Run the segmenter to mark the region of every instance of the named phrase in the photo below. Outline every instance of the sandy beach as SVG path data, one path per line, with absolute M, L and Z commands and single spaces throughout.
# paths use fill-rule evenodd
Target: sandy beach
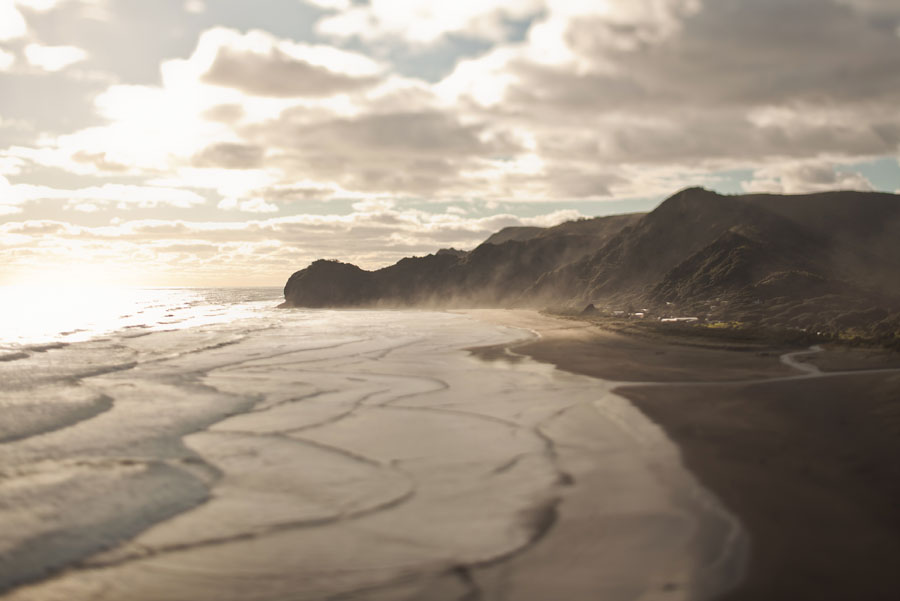
M 480 318 L 534 330 L 540 338 L 511 347 L 506 356 L 524 355 L 576 373 L 620 382 L 614 389 L 661 427 L 678 446 L 685 465 L 739 518 L 750 538 L 749 566 L 740 587 L 721 597 L 727 600 L 893 600 L 900 587 L 900 467 L 900 356 L 873 350 L 827 349 L 817 354 L 777 348 L 740 351 L 684 346 L 666 341 L 626 337 L 576 321 L 554 320 L 524 312 L 480 313 Z M 500 361 L 505 353 L 495 351 L 483 355 Z
M 900 360 L 877 351 L 786 349 L 754 345 L 741 352 L 632 337 L 529 311 L 290 311 L 258 308 L 256 314 L 173 330 L 115 333 L 103 338 L 25 352 L 27 357 L 0 363 L 7 387 L 0 395 L 7 418 L 2 429 L 0 495 L 0 597 L 13 601 L 314 600 L 635 601 L 893 599 L 900 583 L 898 435 L 900 431 Z
M 0 524 L 0 597 L 14 601 L 148 601 L 399 600 L 632 601 L 640 599 L 707 600 L 733 588 L 745 569 L 746 538 L 736 518 L 686 468 L 668 436 L 603 381 L 502 350 L 533 338 L 531 324 L 486 324 L 469 315 L 418 311 L 279 311 L 261 308 L 253 316 L 174 330 L 114 333 L 105 337 L 28 353 L 28 357 L 0 364 L 8 388 L 0 396 L 8 418 L 0 451 Z M 484 360 L 466 348 L 487 349 L 505 360 Z M 527 312 L 526 318 L 554 328 L 557 321 Z

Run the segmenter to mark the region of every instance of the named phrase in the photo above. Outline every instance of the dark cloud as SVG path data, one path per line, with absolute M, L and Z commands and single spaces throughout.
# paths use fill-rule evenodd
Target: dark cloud
M 0 232 L 8 234 L 19 234 L 36 236 L 63 234 L 70 225 L 58 221 L 42 220 L 31 220 L 19 222 L 11 222 L 0 225 Z
M 769 121 L 761 117 L 757 122 L 744 110 L 725 107 L 719 109 L 674 111 L 651 121 L 626 118 L 605 122 L 592 133 L 577 135 L 571 139 L 552 139 L 541 146 L 548 157 L 566 161 L 581 160 L 593 156 L 598 160 L 619 163 L 675 163 L 731 160 L 752 162 L 769 156 L 815 156 L 821 154 L 843 154 L 851 156 L 878 156 L 897 152 L 896 128 L 900 123 L 898 116 L 893 123 L 875 126 L 855 117 L 855 112 L 819 113 L 816 107 L 807 106 L 787 109 L 780 117 Z
M 244 115 L 244 108 L 239 104 L 221 104 L 213 107 L 205 111 L 203 115 L 207 120 L 225 123 L 234 123 L 240 120 Z
M 725 103 L 736 105 L 811 100 L 846 101 L 871 98 L 875 95 L 897 96 L 896 74 L 900 71 L 900 41 L 894 28 L 876 27 L 870 18 L 849 5 L 827 0 L 719 0 L 705 3 L 699 11 L 684 16 L 675 30 L 655 43 L 635 42 L 633 48 L 622 50 L 609 48 L 602 23 L 596 19 L 577 20 L 572 23 L 569 37 L 578 53 L 597 62 L 612 62 L 617 75 L 611 80 L 598 81 L 597 92 L 601 92 L 614 80 L 616 89 L 629 88 L 638 91 L 633 100 L 658 106 L 687 103 L 706 105 Z
M 326 96 L 341 92 L 353 91 L 373 85 L 380 80 L 375 76 L 354 76 L 336 72 L 289 55 L 277 48 L 273 48 L 266 54 L 237 50 L 224 46 L 219 49 L 214 61 L 202 78 L 207 83 L 238 89 L 253 95 L 275 97 Z
M 682 2 L 659 18 L 619 24 L 601 16 L 572 18 L 565 37 L 584 68 L 538 63 L 519 56 L 505 67 L 516 76 L 501 105 L 488 110 L 497 120 L 514 117 L 534 128 L 541 156 L 552 162 L 580 162 L 593 157 L 599 165 L 649 163 L 680 165 L 729 160 L 753 163 L 773 156 L 813 157 L 825 154 L 853 157 L 896 155 L 900 141 L 900 79 L 900 3 L 875 0 L 720 0 L 705 2 L 692 11 Z M 566 179 L 552 182 L 553 189 L 565 190 Z M 585 177 L 596 170 L 587 166 Z
M 476 155 L 491 151 L 490 146 L 479 140 L 479 134 L 485 127 L 478 125 L 464 125 L 452 115 L 435 111 L 399 112 L 367 115 L 351 119 L 338 119 L 301 127 L 294 130 L 298 137 L 298 143 L 312 147 L 340 148 L 349 153 L 369 153 L 376 149 L 378 153 L 419 157 L 425 155 L 442 157 Z
M 334 190 L 326 187 L 312 186 L 295 186 L 290 185 L 286 186 L 270 187 L 255 191 L 253 194 L 269 201 L 285 203 L 327 198 L 333 195 Z
M 299 177 L 313 177 L 337 182 L 346 189 L 370 192 L 385 191 L 396 193 L 430 194 L 459 184 L 461 171 L 472 167 L 480 160 L 499 155 L 510 155 L 521 150 L 508 137 L 500 136 L 486 138 L 487 124 L 465 124 L 451 114 L 435 110 L 361 115 L 360 117 L 307 122 L 303 111 L 287 112 L 277 120 L 245 130 L 244 134 L 258 144 L 280 148 L 282 152 L 270 161 Z
M 102 172 L 120 173 L 128 171 L 130 167 L 124 164 L 109 160 L 105 153 L 91 153 L 83 150 L 73 153 L 72 158 L 75 162 L 94 167 L 97 171 Z
M 263 148 L 258 146 L 238 143 L 218 143 L 207 147 L 193 157 L 192 164 L 197 167 L 214 167 L 230 169 L 251 169 L 261 165 L 265 152 Z
M 615 173 L 595 173 L 588 170 L 581 170 L 576 168 L 552 169 L 547 175 L 554 195 L 559 198 L 579 198 L 612 196 L 611 185 L 624 183 L 628 180 Z

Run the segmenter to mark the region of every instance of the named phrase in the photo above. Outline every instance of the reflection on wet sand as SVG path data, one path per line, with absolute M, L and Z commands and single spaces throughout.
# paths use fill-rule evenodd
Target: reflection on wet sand
M 71 511 L 57 511 L 49 522 L 57 532 L 79 537 L 72 546 L 25 526 L 7 549 L 21 578 L 33 580 L 69 564 L 57 577 L 13 590 L 6 598 L 18 601 L 69 599 L 236 599 L 546 599 L 551 593 L 568 599 L 707 598 L 734 583 L 742 570 L 743 548 L 738 525 L 680 464 L 678 453 L 664 435 L 600 380 L 568 374 L 530 360 L 487 363 L 459 349 L 500 344 L 529 335 L 525 330 L 488 326 L 460 314 L 405 312 L 293 312 L 279 316 L 280 323 L 221 326 L 213 332 L 165 332 L 117 342 L 135 366 L 79 379 L 78 387 L 113 399 L 109 410 L 49 433 L 3 446 L 22 487 L 35 499 L 76 499 Z M 41 489 L 32 470 L 40 463 L 61 488 Z M 138 481 L 152 482 L 154 493 L 130 494 Z M 84 505 L 103 509 L 86 521 L 79 516 Z M 22 505 L 3 519 L 29 514 Z M 16 585 L 16 576 L 7 574 L 4 586 Z

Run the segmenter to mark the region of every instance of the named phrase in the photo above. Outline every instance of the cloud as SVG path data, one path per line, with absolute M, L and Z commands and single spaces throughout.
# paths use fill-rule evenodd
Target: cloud
M 225 210 L 234 210 L 251 213 L 269 213 L 278 212 L 279 208 L 275 205 L 267 202 L 262 198 L 256 197 L 245 200 L 241 200 L 233 197 L 229 197 L 224 199 L 218 203 L 217 208 Z
M 527 0 L 513 3 L 503 0 L 456 0 L 452 2 L 436 2 L 432 0 L 410 0 L 400 10 L 392 0 L 373 0 L 365 5 L 332 3 L 334 8 L 345 8 L 340 13 L 325 17 L 317 23 L 317 31 L 323 34 L 343 38 L 356 36 L 368 40 L 392 37 L 416 44 L 432 44 L 450 34 L 500 41 L 507 37 L 510 21 L 526 19 L 535 15 L 542 9 L 543 2 L 536 0 Z
M 21 172 L 25 162 L 19 158 L 13 157 L 4 157 L 0 156 L 0 176 L 18 175 Z
M 238 103 L 231 103 L 227 104 L 221 104 L 213 106 L 203 112 L 202 117 L 207 120 L 225 123 L 234 123 L 240 120 L 245 114 L 244 108 Z
M 281 285 L 287 274 L 319 258 L 338 258 L 355 262 L 367 268 L 377 268 L 406 256 L 430 253 L 441 247 L 473 248 L 501 227 L 520 225 L 548 226 L 581 216 L 577 210 L 557 211 L 528 218 L 505 214 L 470 218 L 457 212 L 431 213 L 403 207 L 388 199 L 370 199 L 356 204 L 351 213 L 319 215 L 306 214 L 233 222 L 197 222 L 178 220 L 136 220 L 112 223 L 106 226 L 86 227 L 55 220 L 22 220 L 0 224 L 0 281 L 13 281 L 34 265 L 64 265 L 81 252 L 111 270 L 125 269 L 130 273 L 141 273 L 146 282 L 174 285 L 212 285 L 239 281 L 244 284 Z
M 0 47 L 0 71 L 8 71 L 12 66 L 15 62 L 15 55 L 12 53 L 4 50 Z
M 514 154 L 518 149 L 515 141 L 505 136 L 495 136 L 487 124 L 479 122 L 464 123 L 452 113 L 434 109 L 411 111 L 375 112 L 348 118 L 334 118 L 308 122 L 304 117 L 306 111 L 285 112 L 276 119 L 244 130 L 242 134 L 258 145 L 280 150 L 270 161 L 287 172 L 312 175 L 320 181 L 330 182 L 348 191 L 422 195 L 449 194 L 457 185 L 466 186 L 460 175 L 490 156 Z
M 228 169 L 252 169 L 260 166 L 266 151 L 259 146 L 237 143 L 230 143 L 224 142 L 210 145 L 193 157 L 193 165 L 199 167 L 220 167 Z
M 875 188 L 865 176 L 857 172 L 838 169 L 834 164 L 826 161 L 803 161 L 794 163 L 773 165 L 756 170 L 753 175 L 753 179 L 742 184 L 746 192 L 761 192 L 797 194 L 835 190 L 854 190 L 869 191 Z
M 27 26 L 26 21 L 13 0 L 0 0 L 0 41 L 5 41 L 23 37 L 27 31 Z
M 270 200 L 279 204 L 301 203 L 310 200 L 324 200 L 336 198 L 352 198 L 355 194 L 337 187 L 320 184 L 314 181 L 297 181 L 290 184 L 282 184 L 256 190 L 253 194 Z
M 4 177 L 0 176 L 0 202 L 9 206 L 20 206 L 28 203 L 45 200 L 63 200 L 67 208 L 74 208 L 81 211 L 92 211 L 102 206 L 152 208 L 160 206 L 187 208 L 205 203 L 205 198 L 189 190 L 157 186 L 143 186 L 107 183 L 102 185 L 69 190 L 40 185 L 24 184 L 12 184 Z
M 340 10 L 344 10 L 350 8 L 352 5 L 352 0 L 302 0 L 307 4 L 325 9 Z
M 846 5 L 862 12 L 878 15 L 900 17 L 900 6 L 893 0 L 837 0 L 838 4 Z
M 184 4 L 184 10 L 189 13 L 196 14 L 201 14 L 206 12 L 207 8 L 206 3 L 202 0 L 186 0 Z
M 897 94 L 885 77 L 900 67 L 897 49 L 900 42 L 861 17 L 827 0 L 720 0 L 699 6 L 697 2 L 673 1 L 654 3 L 663 8 L 650 11 L 648 2 L 610 2 L 610 10 L 602 14 L 565 16 L 565 26 L 555 33 L 569 52 L 570 63 L 545 65 L 526 47 L 491 69 L 510 72 L 515 78 L 504 100 L 536 109 L 548 102 L 545 110 L 568 110 L 578 113 L 602 114 L 615 109 L 637 114 L 663 111 L 664 115 L 691 107 L 724 106 L 738 108 L 770 103 L 855 99 Z M 531 31 L 530 44 L 534 44 L 542 23 Z M 548 19 L 561 19 L 552 13 Z
M 83 49 L 72 46 L 45 46 L 34 43 L 26 45 L 24 52 L 28 63 L 49 72 L 54 72 L 62 70 L 71 65 L 86 59 L 88 55 Z
M 29 31 L 28 18 L 33 15 L 28 13 L 47 13 L 66 3 L 74 3 L 76 0 L 0 0 L 0 42 L 5 42 L 33 36 L 33 32 Z M 77 0 L 83 6 L 82 14 L 86 15 L 93 14 L 102 14 L 104 5 L 108 0 Z
M 230 198 L 250 198 L 258 195 L 256 191 L 276 185 L 280 177 L 281 173 L 262 169 L 232 169 L 217 167 L 187 167 L 178 169 L 161 177 L 150 179 L 146 182 L 154 186 L 169 187 L 175 187 L 182 186 L 197 189 L 214 191 L 223 197 Z
M 23 201 L 19 195 L 14 193 L 15 192 L 13 187 L 5 176 L 0 175 L 0 215 L 7 215 L 22 212 L 21 205 Z
M 524 43 L 497 47 L 481 57 L 464 61 L 434 89 L 449 106 L 466 107 L 497 125 L 512 120 L 532 137 L 534 153 L 545 164 L 541 173 L 552 180 L 547 189 L 564 193 L 569 182 L 597 180 L 601 191 L 604 173 L 614 172 L 623 177 L 642 169 L 710 170 L 755 167 L 777 157 L 801 159 L 823 156 L 868 157 L 896 155 L 900 146 L 900 116 L 894 108 L 900 101 L 900 89 L 892 83 L 900 69 L 900 39 L 893 33 L 896 22 L 881 12 L 880 22 L 854 2 L 837 3 L 830 0 L 723 0 L 702 3 L 684 0 L 665 0 L 657 2 L 611 2 L 591 5 L 592 12 L 583 11 L 584 2 L 570 9 L 549 3 L 545 16 L 533 24 Z M 619 195 L 627 186 L 614 182 L 609 191 Z
M 197 63 L 206 63 L 206 68 L 200 79 L 207 83 L 233 88 L 252 95 L 275 97 L 324 96 L 369 87 L 378 81 L 382 67 L 363 55 L 325 46 L 301 44 L 279 39 L 262 31 L 252 31 L 244 35 L 232 30 L 217 28 L 206 32 L 201 36 L 196 50 L 190 61 Z
M 14 3 L 32 10 L 43 12 L 48 11 L 67 1 L 68 0 L 13 0 Z
M 8 148 L 5 153 L 43 166 L 57 168 L 82 175 L 111 176 L 129 175 L 156 178 L 161 173 L 174 173 L 189 167 L 251 170 L 262 165 L 265 153 L 243 138 L 236 128 L 272 120 L 285 111 L 294 107 L 311 115 L 334 117 L 346 108 L 346 103 L 328 104 L 332 101 L 320 95 L 346 88 L 356 89 L 373 81 L 381 66 L 363 56 L 321 46 L 300 45 L 260 32 L 244 34 L 224 29 L 213 29 L 201 35 L 197 48 L 189 59 L 165 61 L 161 67 L 162 85 L 112 85 L 95 98 L 96 113 L 103 123 L 54 138 L 44 137 L 38 146 Z M 279 72 L 289 55 L 298 59 L 292 64 L 316 71 L 322 76 L 313 80 Z M 232 78 L 231 87 L 209 84 L 210 77 L 222 85 L 223 75 L 234 61 L 248 61 L 230 77 L 247 67 L 248 79 Z M 262 85 L 271 94 L 297 93 L 302 85 L 316 98 L 277 98 L 256 96 Z M 309 178 L 292 172 L 284 181 L 257 182 L 255 187 Z M 277 166 L 269 170 L 269 179 L 282 177 Z M 235 190 L 224 190 L 222 196 L 235 197 Z
M 876 0 L 609 0 L 601 2 L 496 2 L 412 3 L 406 11 L 388 10 L 388 4 L 317 0 L 313 4 L 324 11 L 319 27 L 361 19 L 372 28 L 332 32 L 354 51 L 285 39 L 263 31 L 244 32 L 218 27 L 203 32 L 189 57 L 162 62 L 160 85 L 111 85 L 95 99 L 97 124 L 54 138 L 46 135 L 31 147 L 16 146 L 3 152 L 27 176 L 33 164 L 90 177 L 129 178 L 151 186 L 200 190 L 226 211 L 299 211 L 309 202 L 375 196 L 422 201 L 579 201 L 661 196 L 687 185 L 715 182 L 716 171 L 750 170 L 787 191 L 815 183 L 798 175 L 770 176 L 764 170 L 775 164 L 851 163 L 900 153 L 900 90 L 892 83 L 900 69 L 900 40 L 895 34 L 900 12 Z M 487 40 L 493 45 L 478 56 L 458 61 L 452 73 L 436 84 L 397 72 L 428 43 L 428 52 L 452 52 L 460 38 Z M 510 19 L 528 28 L 524 40 L 506 35 Z

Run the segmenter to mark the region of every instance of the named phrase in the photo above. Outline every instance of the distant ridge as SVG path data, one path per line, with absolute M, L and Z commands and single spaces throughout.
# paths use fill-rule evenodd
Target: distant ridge
M 434 255 L 406 258 L 393 265 L 371 272 L 362 270 L 355 266 L 335 261 L 316 261 L 307 268 L 292 274 L 285 287 L 286 306 L 324 307 L 429 305 L 434 306 L 496 306 L 516 303 L 541 274 L 596 251 L 624 227 L 641 219 L 642 213 L 577 220 L 548 228 L 508 228 L 469 252 L 443 248 Z
M 395 265 L 371 272 L 338 262 L 318 261 L 291 276 L 285 288 L 285 306 L 560 306 L 579 307 L 589 303 L 615 310 L 637 305 L 659 315 L 688 314 L 709 320 L 744 320 L 772 326 L 847 332 L 858 330 L 877 336 L 900 336 L 900 196 L 886 193 L 840 191 L 801 195 L 758 194 L 726 196 L 701 188 L 687 188 L 670 197 L 649 213 L 615 216 L 567 222 L 551 228 L 520 227 L 502 229 L 470 252 L 444 250 L 435 255 L 403 259 Z
M 545 228 L 529 226 L 511 226 L 502 229 L 489 237 L 484 243 L 498 245 L 511 240 L 520 241 L 524 241 L 533 238 L 543 232 Z

